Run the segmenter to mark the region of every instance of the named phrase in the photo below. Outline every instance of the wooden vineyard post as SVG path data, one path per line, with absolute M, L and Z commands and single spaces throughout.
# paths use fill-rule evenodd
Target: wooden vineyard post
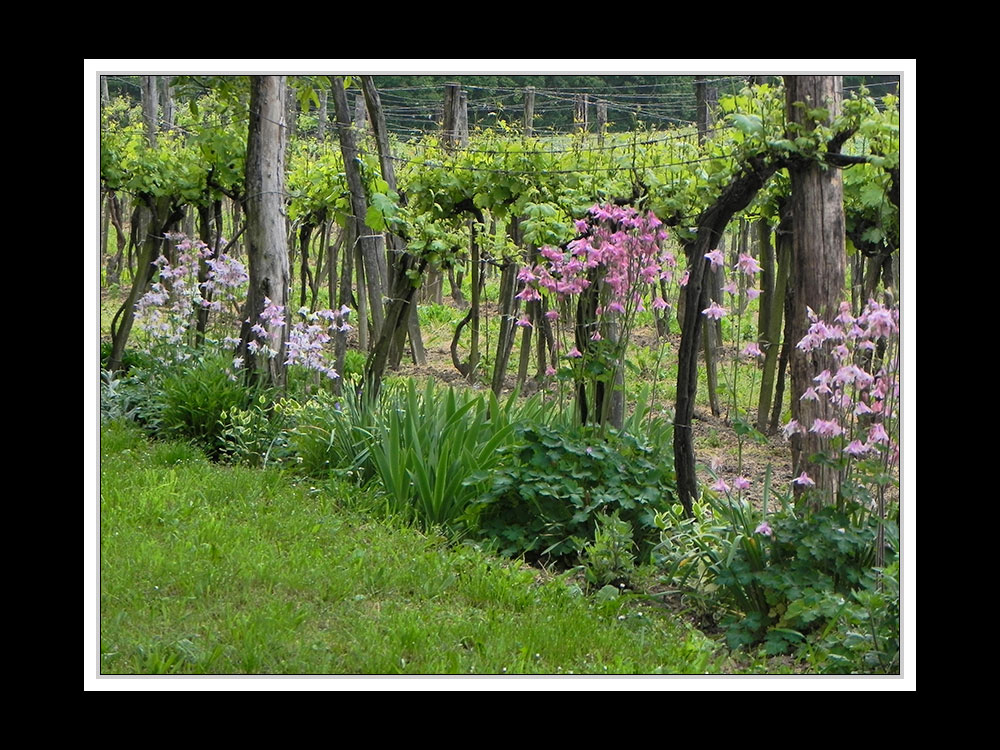
M 807 308 L 822 320 L 831 321 L 837 314 L 844 288 L 846 265 L 845 232 L 842 177 L 839 170 L 829 168 L 815 160 L 800 160 L 790 165 L 793 236 L 792 288 L 793 294 L 793 314 L 790 323 L 791 342 L 794 346 L 804 337 L 810 324 Z M 800 398 L 814 384 L 813 378 L 825 371 L 837 372 L 836 362 L 826 346 L 806 351 L 795 346 L 790 357 L 792 414 L 804 430 L 792 436 L 793 472 L 807 472 L 816 485 L 813 491 L 814 505 L 830 504 L 836 500 L 838 473 L 834 467 L 810 461 L 827 447 L 827 439 L 810 430 L 816 419 L 834 420 L 831 404 L 826 399 L 813 400 Z M 792 137 L 830 123 L 839 113 L 842 78 L 838 76 L 786 76 L 787 108 L 786 115 Z

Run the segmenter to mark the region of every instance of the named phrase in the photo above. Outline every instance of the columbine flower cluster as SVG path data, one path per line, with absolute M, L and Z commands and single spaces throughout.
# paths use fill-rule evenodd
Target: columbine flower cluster
M 742 253 L 733 269 L 751 279 L 762 270 L 756 260 L 748 254 Z M 728 314 L 728 310 L 714 300 L 709 307 L 701 312 L 711 320 L 719 320 Z M 717 270 L 724 265 L 724 257 L 721 251 L 714 250 L 703 256 L 709 260 L 713 271 Z M 739 297 L 740 289 L 735 281 L 729 281 L 722 287 L 723 291 L 734 297 Z M 746 294 L 749 299 L 756 299 L 760 294 L 760 290 L 755 288 L 746 288 Z M 747 356 L 763 356 L 759 349 L 755 351 L 750 350 L 742 352 Z
M 326 309 L 311 312 L 304 306 L 296 312 L 301 319 L 291 327 L 285 347 L 286 353 L 285 365 L 298 365 L 317 372 L 331 379 L 340 378 L 334 367 L 333 354 L 328 346 L 337 335 L 346 335 L 352 328 L 348 323 L 351 309 L 343 305 L 338 311 Z M 250 328 L 255 337 L 248 342 L 248 349 L 251 353 L 273 358 L 278 354 L 268 343 L 268 334 L 285 325 L 284 307 L 265 297 L 264 308 L 259 317 L 259 321 Z M 234 362 L 235 367 L 242 367 L 242 362 L 238 357 Z
M 827 438 L 840 438 L 847 444 L 842 447 L 843 453 L 853 457 L 875 456 L 886 453 L 890 467 L 898 461 L 898 443 L 893 436 L 898 434 L 897 404 L 899 395 L 898 356 L 899 311 L 870 300 L 858 318 L 853 316 L 850 303 L 842 302 L 832 325 L 820 320 L 812 310 L 808 310 L 810 325 L 807 333 L 796 346 L 801 350 L 809 351 L 822 347 L 830 347 L 837 371 L 825 370 L 812 379 L 815 385 L 808 388 L 800 399 L 819 401 L 826 399 L 834 408 L 835 419 L 814 419 L 811 425 L 801 425 L 794 419 L 784 429 L 785 438 L 808 431 Z
M 248 351 L 252 354 L 272 358 L 278 356 L 278 350 L 270 346 L 270 338 L 272 333 L 285 326 L 285 306 L 274 303 L 270 298 L 265 296 L 263 301 L 264 307 L 259 316 L 258 322 L 254 323 L 250 329 L 255 338 L 249 338 L 247 345 Z M 245 322 L 250 323 L 249 319 Z
M 237 300 L 239 291 L 247 284 L 249 278 L 245 268 L 239 261 L 222 253 L 216 259 L 207 244 L 197 240 L 192 240 L 180 233 L 166 233 L 166 238 L 177 243 L 177 264 L 173 266 L 163 254 L 153 262 L 159 269 L 159 279 L 136 303 L 135 323 L 150 335 L 154 342 L 167 345 L 174 359 L 181 361 L 189 358 L 190 354 L 184 346 L 187 333 L 195 321 L 197 310 L 204 308 L 219 312 L 226 301 Z M 209 268 L 207 281 L 199 283 L 197 279 L 199 261 L 204 261 Z
M 347 323 L 351 310 L 343 305 L 338 311 L 326 309 L 311 313 L 305 308 L 300 308 L 298 313 L 303 319 L 293 326 L 286 346 L 287 358 L 285 364 L 302 366 L 320 373 L 331 379 L 340 378 L 333 365 L 332 355 L 327 346 L 338 333 L 344 335 L 353 328 Z
M 560 301 L 583 292 L 598 278 L 610 292 L 606 304 L 597 308 L 598 319 L 609 313 L 629 315 L 645 309 L 644 302 L 647 289 L 651 289 L 651 307 L 660 311 L 669 306 L 657 289 L 660 282 L 669 283 L 673 278 L 676 260 L 673 254 L 661 246 L 667 235 L 658 218 L 651 212 L 644 215 L 632 208 L 612 205 L 595 205 L 589 211 L 589 218 L 576 221 L 576 227 L 582 236 L 568 244 L 566 251 L 546 246 L 539 251 L 544 261 L 520 271 L 518 279 L 526 285 L 516 298 L 525 301 L 541 300 L 543 293 L 554 295 Z M 594 341 L 601 340 L 599 325 L 589 336 Z M 551 310 L 547 314 L 552 321 L 558 319 L 559 311 Z M 528 318 L 523 316 L 516 325 L 531 326 Z M 580 352 L 574 348 L 567 356 L 580 357 Z

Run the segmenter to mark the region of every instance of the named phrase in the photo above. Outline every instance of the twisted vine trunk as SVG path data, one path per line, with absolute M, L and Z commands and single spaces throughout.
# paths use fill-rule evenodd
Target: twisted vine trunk
M 693 416 L 698 380 L 698 356 L 702 326 L 702 312 L 708 305 L 707 273 L 710 263 L 704 256 L 716 247 L 728 223 L 736 212 L 746 208 L 771 175 L 785 164 L 780 159 L 770 160 L 763 157 L 756 157 L 749 160 L 742 171 L 725 187 L 717 200 L 698 216 L 697 231 L 684 247 L 688 265 L 689 278 L 686 290 L 687 301 L 681 320 L 682 329 L 678 357 L 677 396 L 675 406 L 674 454 L 679 499 L 687 515 L 693 515 L 693 502 L 698 492 L 691 420 Z

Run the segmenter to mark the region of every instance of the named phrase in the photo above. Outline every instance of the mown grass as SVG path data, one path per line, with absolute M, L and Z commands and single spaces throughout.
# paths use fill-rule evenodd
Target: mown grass
M 715 645 L 700 633 L 627 595 L 598 603 L 566 579 L 547 577 L 529 567 L 491 557 L 469 545 L 447 545 L 445 540 L 369 514 L 363 508 L 376 500 L 348 485 L 295 483 L 281 472 L 212 464 L 197 450 L 181 443 L 150 443 L 133 427 L 114 423 L 101 432 L 101 674 L 673 674 L 714 672 L 721 668 Z

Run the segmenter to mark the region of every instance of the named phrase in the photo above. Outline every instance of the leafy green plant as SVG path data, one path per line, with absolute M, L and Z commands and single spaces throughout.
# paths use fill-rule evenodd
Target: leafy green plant
M 867 586 L 872 578 L 879 521 L 861 506 L 850 505 L 843 508 L 829 506 L 806 514 L 778 513 L 769 520 L 770 534 L 755 534 L 759 555 L 755 557 L 744 544 L 719 571 L 716 581 L 721 588 L 729 590 L 753 588 L 758 597 L 753 608 L 744 609 L 745 617 L 731 616 L 723 621 L 731 645 L 747 643 L 765 638 L 769 652 L 781 653 L 802 642 L 807 634 L 838 618 L 846 600 Z
M 625 584 L 634 571 L 635 563 L 633 532 L 631 524 L 622 520 L 617 509 L 613 514 L 597 517 L 594 539 L 584 547 L 583 556 L 585 574 L 588 582 L 593 585 L 604 586 L 616 583 Z
M 667 446 L 652 446 L 631 435 L 609 431 L 604 437 L 591 428 L 573 428 L 537 424 L 517 427 L 517 441 L 506 449 L 507 465 L 495 472 L 491 488 L 471 504 L 470 520 L 482 537 L 492 540 L 503 554 L 543 557 L 570 565 L 594 536 L 598 517 L 618 511 L 622 520 L 631 526 L 641 559 L 647 559 L 653 544 L 655 514 L 669 505 L 675 494 L 673 466 Z
M 897 561 L 864 580 L 862 589 L 853 591 L 850 599 L 845 600 L 838 615 L 831 620 L 821 635 L 806 650 L 808 659 L 818 671 L 828 673 L 865 673 L 898 674 L 900 667 L 900 627 L 899 562 Z
M 154 365 L 149 369 L 132 368 L 127 375 L 105 370 L 101 371 L 101 388 L 100 403 L 102 424 L 119 420 L 133 421 L 151 434 L 157 434 L 160 428 L 161 416 L 163 405 L 161 386 L 164 372 Z
M 223 414 L 233 409 L 245 409 L 257 395 L 241 383 L 236 381 L 229 368 L 229 361 L 221 356 L 207 356 L 193 364 L 187 364 L 165 377 L 162 383 L 162 410 L 160 416 L 160 431 L 166 436 L 191 440 L 202 446 L 211 457 L 218 457 L 225 447 Z
M 245 408 L 233 407 L 223 412 L 221 419 L 223 448 L 221 452 L 234 462 L 254 466 L 265 466 L 272 462 L 279 461 L 288 456 L 288 441 L 285 427 L 293 416 L 302 408 L 295 402 L 284 398 L 273 404 L 265 394 L 260 394 Z
M 137 405 L 129 400 L 124 393 L 125 387 L 125 378 L 118 373 L 105 370 L 101 370 L 100 407 L 101 423 L 105 424 L 112 421 L 123 420 L 133 420 L 136 414 Z
M 863 620 L 857 602 L 866 601 L 884 611 L 890 607 L 883 598 L 865 599 L 874 582 L 875 547 L 878 537 L 878 519 L 859 506 L 829 507 L 801 515 L 788 508 L 772 515 L 755 527 L 756 514 L 746 503 L 708 495 L 709 507 L 697 507 L 696 518 L 685 518 L 678 506 L 658 516 L 656 522 L 662 530 L 660 543 L 654 551 L 654 562 L 659 565 L 668 583 L 695 595 L 707 611 L 721 611 L 720 624 L 725 628 L 728 644 L 735 649 L 764 641 L 768 653 L 786 653 L 794 647 L 805 646 L 807 639 L 822 631 L 819 641 L 828 645 L 807 647 L 827 654 L 844 652 L 843 628 L 836 623 Z M 888 539 L 895 539 L 895 527 L 887 523 Z
M 303 404 L 295 414 L 293 426 L 289 429 L 287 437 L 289 454 L 300 472 L 315 477 L 327 477 L 335 475 L 353 479 L 362 484 L 371 479 L 375 473 L 369 450 L 376 427 L 383 419 L 379 403 L 351 398 L 338 398 L 326 392 L 320 392 Z
M 404 391 L 393 394 L 387 420 L 377 425 L 369 449 L 374 466 L 387 495 L 390 511 L 415 520 L 425 526 L 437 524 L 453 527 L 457 526 L 468 505 L 484 487 L 493 468 L 499 464 L 502 449 L 512 441 L 513 428 L 508 419 L 510 410 L 504 410 L 491 392 L 485 397 L 449 388 L 442 393 L 429 380 L 422 393 L 418 392 L 415 382 L 410 379 Z

